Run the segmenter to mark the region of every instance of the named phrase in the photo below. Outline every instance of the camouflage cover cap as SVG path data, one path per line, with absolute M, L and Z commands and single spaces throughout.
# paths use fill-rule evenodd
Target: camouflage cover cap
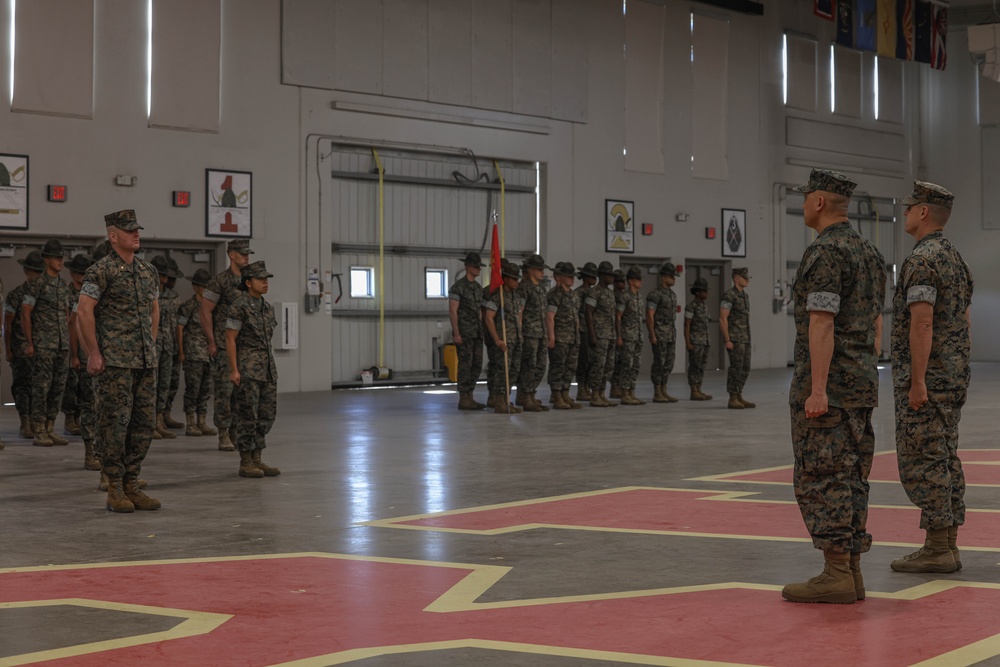
M 822 191 L 829 192 L 847 197 L 851 197 L 857 184 L 853 182 L 843 174 L 834 170 L 818 169 L 813 168 L 810 174 L 809 182 L 805 185 L 794 188 L 794 191 L 808 194 L 814 191 Z
M 507 278 L 520 279 L 520 271 L 517 265 L 511 262 L 505 263 L 502 268 L 502 277 Z
M 554 269 L 554 273 L 569 276 L 576 276 L 576 269 L 571 262 L 560 262 L 556 264 Z
M 210 272 L 203 268 L 198 268 L 190 279 L 193 285 L 202 286 L 207 286 L 207 285 L 211 278 Z
M 589 277 L 596 278 L 598 277 L 598 272 L 597 265 L 592 262 L 586 262 L 580 269 L 578 273 L 579 278 Z
M 465 257 L 463 261 L 465 266 L 475 266 L 481 268 L 485 266 L 482 262 L 482 258 L 478 253 L 474 252 L 469 252 Z
M 662 275 L 677 277 L 676 266 L 671 262 L 666 262 L 659 268 L 659 273 L 662 277 Z
M 41 272 L 45 270 L 43 259 L 41 253 L 38 251 L 31 251 L 25 258 L 17 260 L 17 263 L 21 265 L 26 269 Z
M 89 267 L 93 264 L 93 260 L 88 256 L 84 254 L 76 254 L 65 266 L 73 273 L 84 274 Z
M 707 280 L 703 278 L 697 278 L 690 290 L 691 293 L 694 294 L 698 291 L 703 291 L 707 292 L 709 288 Z
M 41 252 L 42 257 L 52 257 L 61 258 L 64 256 L 63 247 L 60 241 L 56 239 L 52 239 L 46 242 Z
M 132 231 L 144 228 L 138 224 L 136 217 L 135 211 L 131 209 L 125 209 L 104 216 L 106 226 L 113 226 L 126 231 Z
M 954 194 L 942 186 L 927 182 L 919 181 L 914 181 L 914 186 L 913 193 L 900 201 L 905 206 L 911 206 L 917 204 L 925 204 L 939 206 L 949 209 L 953 208 Z
M 241 275 L 244 280 L 252 278 L 260 279 L 273 277 L 273 275 L 267 271 L 264 259 L 248 264 L 241 269 Z
M 626 274 L 626 278 L 629 280 L 639 279 L 640 280 L 643 278 L 641 269 L 637 266 L 632 266 L 634 267 L 630 267 Z
M 546 266 L 544 260 L 539 254 L 533 254 L 526 258 L 523 263 L 523 266 L 529 268 L 536 268 L 545 269 L 550 267 Z
M 614 268 L 611 262 L 607 261 L 601 261 L 597 268 L 597 274 L 603 274 L 614 275 Z
M 254 254 L 254 251 L 250 249 L 250 241 L 246 239 L 236 239 L 230 241 L 227 245 L 227 251 L 234 251 L 244 255 Z
M 742 278 L 750 279 L 748 267 L 736 267 L 738 268 L 733 268 L 732 273 L 733 277 L 738 275 L 744 277 Z

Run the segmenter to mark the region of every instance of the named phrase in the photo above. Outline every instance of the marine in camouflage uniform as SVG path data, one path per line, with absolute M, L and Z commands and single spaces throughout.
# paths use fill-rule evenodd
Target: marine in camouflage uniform
M 548 379 L 552 397 L 553 407 L 557 409 L 580 409 L 583 405 L 572 400 L 569 394 L 570 387 L 577 368 L 580 344 L 580 329 L 579 316 L 581 291 L 573 289 L 575 267 L 569 262 L 560 262 L 555 265 L 553 272 L 556 285 L 546 295 L 547 344 L 549 355 Z
M 654 388 L 654 403 L 677 402 L 677 399 L 669 395 L 667 391 L 668 379 L 675 363 L 676 343 L 676 327 L 675 322 L 677 307 L 677 299 L 672 287 L 675 283 L 677 275 L 676 266 L 670 262 L 665 262 L 659 269 L 659 285 L 646 296 L 646 325 L 649 332 L 653 355 L 653 361 L 651 369 L 651 378 Z
M 24 258 L 16 261 L 22 265 L 26 278 L 25 282 L 13 289 L 6 297 L 4 304 L 4 329 L 6 357 L 11 367 L 11 388 L 16 410 L 19 415 L 21 424 L 19 434 L 21 438 L 33 438 L 30 413 L 31 399 L 31 379 L 32 375 L 31 358 L 25 354 L 25 338 L 21 323 L 21 307 L 25 290 L 28 284 L 39 277 L 45 267 L 39 251 L 33 251 Z
M 175 339 L 174 352 L 171 368 L 169 387 L 166 394 L 163 413 L 164 425 L 168 428 L 182 428 L 186 426 L 175 420 L 170 415 L 172 407 L 180 386 L 180 372 L 182 364 L 180 357 L 180 348 Z M 180 269 L 176 260 L 172 257 L 167 257 L 167 264 L 172 273 L 167 279 L 166 288 L 175 292 L 177 279 L 184 277 L 184 273 Z M 214 436 L 216 431 L 212 428 Z
M 962 567 L 956 536 L 965 519 L 965 479 L 958 451 L 958 427 L 971 376 L 969 311 L 974 290 L 970 268 L 942 231 L 950 216 L 955 197 L 940 185 L 915 181 L 913 193 L 900 202 L 906 206 L 905 231 L 916 239 L 915 247 L 902 265 L 894 297 L 891 336 L 892 375 L 895 402 L 896 447 L 900 479 L 911 502 L 921 509 L 920 527 L 926 531 L 925 547 L 891 563 L 893 571 L 949 573 Z
M 504 263 L 502 269 L 502 288 L 494 291 L 484 298 L 486 332 L 492 340 L 497 356 L 497 361 L 489 378 L 490 394 L 495 397 L 495 412 L 499 414 L 517 413 L 522 412 L 521 408 L 509 402 L 509 392 L 508 379 L 513 380 L 520 365 L 522 345 L 522 317 L 524 303 L 517 289 L 520 278 L 520 272 L 517 266 L 511 263 Z M 496 315 L 501 311 L 501 298 L 503 299 L 502 308 L 502 322 Z
M 4 295 L 4 289 L 2 280 L 0 280 L 0 302 L 2 302 Z M 4 449 L 4 444 L 1 439 L 0 442 L 0 450 Z
M 724 293 L 720 305 L 720 327 L 724 343 L 728 351 L 729 359 L 729 366 L 727 374 L 727 390 L 730 396 L 728 407 L 732 409 L 755 408 L 755 404 L 745 400 L 742 396 L 742 390 L 748 378 L 751 366 L 751 344 L 749 320 L 749 301 L 745 289 L 750 279 L 747 267 L 733 268 L 732 274 L 734 286 Z
M 153 437 L 155 439 L 163 438 L 172 439 L 177 437 L 165 424 L 163 419 L 166 408 L 167 396 L 169 392 L 174 359 L 175 338 L 177 322 L 177 310 L 179 306 L 179 295 L 167 286 L 168 278 L 174 274 L 163 255 L 158 255 L 152 259 L 151 264 L 156 269 L 160 286 L 159 307 L 160 315 L 157 342 L 158 367 L 157 382 L 156 420 Z
M 458 359 L 457 378 L 457 386 L 460 396 L 458 410 L 482 410 L 486 405 L 475 401 L 473 394 L 483 366 L 483 331 L 481 306 L 483 299 L 483 288 L 477 280 L 484 265 L 479 253 L 469 252 L 464 261 L 465 275 L 456 280 L 449 291 L 449 312 L 452 329 L 452 334 Z
M 819 233 L 816 239 L 804 252 L 793 287 L 796 334 L 794 353 L 795 368 L 789 394 L 792 442 L 795 463 L 793 476 L 795 496 L 815 548 L 823 550 L 826 564 L 823 574 L 803 583 L 787 585 L 781 594 L 790 601 L 849 603 L 865 598 L 859 556 L 870 549 L 872 538 L 867 529 L 870 472 L 875 443 L 871 417 L 878 400 L 878 343 L 886 281 L 885 262 L 876 248 L 852 227 L 846 215 L 855 184 L 836 171 L 813 170 L 808 184 L 798 189 L 805 193 L 804 210 L 805 224 Z
M 68 285 L 69 289 L 69 331 L 70 339 L 69 358 L 70 364 L 63 393 L 61 409 L 64 415 L 64 435 L 82 435 L 80 422 L 82 409 L 81 402 L 81 375 L 86 375 L 85 371 L 80 370 L 78 362 L 74 365 L 74 360 L 78 358 L 80 347 L 73 316 L 85 270 L 92 262 L 87 256 L 78 254 L 66 265 L 70 272 L 71 281 Z
M 80 290 L 71 292 L 71 299 L 69 323 L 70 337 L 70 371 L 75 373 L 77 377 L 76 392 L 77 424 L 84 443 L 84 468 L 88 470 L 101 470 L 101 462 L 96 450 L 95 437 L 97 418 L 95 408 L 94 379 L 87 372 L 87 356 L 79 335 L 78 306 Z M 79 279 L 81 288 L 87 269 L 93 264 L 93 260 L 85 255 L 76 255 L 68 265 L 75 280 Z
M 201 303 L 206 285 L 210 279 L 210 275 L 206 269 L 198 269 L 190 279 L 195 293 L 190 299 L 182 304 L 178 310 L 176 334 L 180 360 L 184 367 L 185 387 L 183 401 L 187 424 L 185 434 L 191 436 L 206 436 L 217 435 L 217 431 L 207 424 L 207 403 L 211 394 L 212 370 L 207 341 L 201 322 Z M 234 451 L 236 446 L 231 443 L 220 443 L 219 448 L 223 451 Z
M 615 298 L 612 286 L 614 269 L 610 262 L 604 261 L 598 266 L 599 282 L 588 294 L 585 301 L 588 337 L 590 345 L 590 368 L 588 385 L 591 393 L 590 405 L 597 407 L 610 407 L 618 404 L 604 397 L 605 387 L 613 372 L 615 360 L 615 345 L 618 337 Z
M 703 278 L 698 278 L 691 289 L 693 297 L 685 308 L 685 326 L 684 331 L 686 348 L 688 353 L 687 377 L 691 390 L 690 400 L 700 401 L 711 400 L 712 396 L 704 393 L 701 389 L 710 346 L 708 327 L 709 318 L 706 303 L 708 291 L 708 282 Z
M 96 438 L 102 459 L 102 473 L 107 476 L 109 485 L 106 507 L 115 512 L 158 509 L 161 502 L 146 495 L 139 487 L 139 473 L 151 441 L 155 422 L 157 357 L 156 343 L 159 315 L 159 285 L 155 267 L 133 255 L 139 249 L 139 225 L 133 210 L 127 209 L 104 216 L 113 250 L 89 268 L 86 273 L 77 308 L 82 340 L 87 350 L 89 374 L 96 376 L 95 390 L 98 419 Z
M 228 268 L 214 277 L 207 286 L 203 296 L 201 318 L 208 342 L 209 355 L 214 357 L 213 387 L 214 391 L 214 402 L 213 423 L 219 431 L 219 449 L 227 449 L 236 431 L 229 432 L 234 425 L 233 400 L 233 384 L 229 381 L 230 371 L 225 352 L 225 325 L 229 307 L 242 295 L 240 271 L 249 261 L 249 255 L 253 253 L 247 240 L 240 239 L 229 242 L 226 250 L 231 263 Z
M 522 345 L 521 360 L 516 380 L 517 390 L 516 404 L 522 407 L 528 412 L 542 412 L 550 409 L 537 400 L 536 391 L 545 374 L 547 363 L 547 336 L 545 323 L 546 303 L 546 291 L 541 282 L 544 277 L 544 271 L 547 267 L 539 254 L 531 254 L 522 265 L 523 278 L 518 287 L 518 291 L 524 304 L 522 319 Z
M 621 384 L 623 361 L 622 346 L 618 344 L 617 338 L 616 340 L 614 368 L 610 378 L 610 383 L 609 398 L 623 398 Z M 613 284 L 615 301 L 616 320 L 618 311 L 623 305 L 626 299 L 627 287 L 625 272 L 619 268 L 614 271 L 614 280 Z
M 69 289 L 60 276 L 64 261 L 62 244 L 57 240 L 46 241 L 41 253 L 46 271 L 26 286 L 22 300 L 21 325 L 25 335 L 25 353 L 32 358 L 31 419 L 34 436 L 33 444 L 40 446 L 66 445 L 69 441 L 54 433 L 54 423 L 61 405 L 68 367 L 69 337 L 68 321 L 69 313 Z
M 626 274 L 628 283 L 622 300 L 618 307 L 619 341 L 620 350 L 619 355 L 622 359 L 622 370 L 620 378 L 623 405 L 642 405 L 646 403 L 635 396 L 635 386 L 638 375 L 643 344 L 642 333 L 645 310 L 645 300 L 641 294 L 642 280 L 642 270 L 638 267 L 631 267 Z
M 577 363 L 576 378 L 578 387 L 577 392 L 577 401 L 590 401 L 590 392 L 588 387 L 590 366 L 590 347 L 588 329 L 586 317 L 586 298 L 598 281 L 597 265 L 592 262 L 586 262 L 581 268 L 577 275 L 582 281 L 581 285 L 575 288 L 580 305 L 579 324 L 581 335 L 581 343 Z
M 257 261 L 243 266 L 241 288 L 245 293 L 228 308 L 226 323 L 226 356 L 230 371 L 229 379 L 236 387 L 237 440 L 235 444 L 240 453 L 239 476 L 256 478 L 279 475 L 281 471 L 264 463 L 261 458 L 266 438 L 276 418 L 277 398 L 277 371 L 272 349 L 273 330 L 277 324 L 273 308 L 262 296 L 268 292 L 268 279 L 274 276 L 268 272 L 264 261 Z

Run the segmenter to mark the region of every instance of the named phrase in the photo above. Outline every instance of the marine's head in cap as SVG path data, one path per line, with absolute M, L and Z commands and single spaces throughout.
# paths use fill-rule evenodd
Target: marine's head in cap
M 676 282 L 677 275 L 678 275 L 676 267 L 672 262 L 667 261 L 662 264 L 659 270 L 660 285 L 664 287 L 672 287 Z
M 544 271 L 547 267 L 542 256 L 538 254 L 532 254 L 525 259 L 523 263 L 523 270 L 525 278 L 535 285 L 539 284 L 544 277 Z
M 44 260 L 40 251 L 35 250 L 30 252 L 25 258 L 19 259 L 16 262 L 23 267 L 25 274 L 35 277 L 45 270 Z
M 794 188 L 794 191 L 804 193 L 803 212 L 806 226 L 821 232 L 829 226 L 838 222 L 846 222 L 851 197 L 857 184 L 838 171 L 813 168 L 807 184 Z
M 625 274 L 628 284 L 628 289 L 634 293 L 638 292 L 642 286 L 642 279 L 643 277 L 641 268 L 637 266 L 631 266 Z
M 60 241 L 56 239 L 50 239 L 45 243 L 41 253 L 46 269 L 47 274 L 54 277 L 60 273 L 64 265 L 64 252 L 63 247 Z
M 232 239 L 227 245 L 227 254 L 230 259 L 230 268 L 240 270 L 250 262 L 250 255 L 255 253 L 250 247 L 250 241 L 247 239 Z
M 626 273 L 621 269 L 615 269 L 613 273 L 614 279 L 614 286 L 616 290 L 624 290 L 626 287 Z
M 123 260 L 130 261 L 135 252 L 139 250 L 140 246 L 139 230 L 144 228 L 139 224 L 134 209 L 124 209 L 104 216 L 108 238 L 112 247 Z
M 732 270 L 732 277 L 734 285 L 741 290 L 745 288 L 749 284 L 750 278 L 748 267 L 734 267 Z
M 612 263 L 608 261 L 601 261 L 597 267 L 597 271 L 600 282 L 605 286 L 613 284 L 615 278 L 614 275 L 614 268 Z
M 575 281 L 576 269 L 571 262 L 557 262 L 553 269 L 553 276 L 556 283 L 565 291 L 571 290 Z
M 247 264 L 241 268 L 241 281 L 240 288 L 246 291 L 253 297 L 258 297 L 268 292 L 268 279 L 274 276 L 269 273 L 263 260 L 260 260 L 255 262 Z
M 597 265 L 593 262 L 587 262 L 578 270 L 578 277 L 582 279 L 585 285 L 590 286 L 596 284 L 598 277 L 598 272 Z
M 918 241 L 928 234 L 943 229 L 950 217 L 954 200 L 954 194 L 942 186 L 932 183 L 921 181 L 914 181 L 913 193 L 899 201 L 904 207 L 904 230 Z

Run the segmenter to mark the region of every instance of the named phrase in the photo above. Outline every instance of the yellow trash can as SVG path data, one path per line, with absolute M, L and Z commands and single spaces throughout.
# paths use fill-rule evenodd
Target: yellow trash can
M 451 382 L 457 382 L 458 359 L 457 354 L 457 345 L 453 344 L 445 344 L 443 347 L 443 363 L 448 372 L 448 377 Z

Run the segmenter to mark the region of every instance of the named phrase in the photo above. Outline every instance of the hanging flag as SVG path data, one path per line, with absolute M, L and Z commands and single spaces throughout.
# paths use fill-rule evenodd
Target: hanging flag
M 914 61 L 926 63 L 931 63 L 932 15 L 931 3 L 921 0 L 915 0 L 914 11 Z
M 489 293 L 491 294 L 502 285 L 502 264 L 498 228 L 497 224 L 493 223 L 490 265 L 491 268 L 489 286 Z
M 931 3 L 932 19 L 931 60 L 931 66 L 936 69 L 941 70 L 945 69 L 947 58 L 946 40 L 947 32 L 947 17 L 948 7 Z
M 865 51 L 876 51 L 876 33 L 877 13 L 876 0 L 857 0 L 856 4 L 855 17 L 856 22 L 855 35 L 856 48 Z
M 895 58 L 897 49 L 897 28 L 896 23 L 897 17 L 896 0 L 877 0 L 877 51 L 880 56 L 891 58 Z
M 850 48 L 855 48 L 854 35 L 854 0 L 838 0 L 837 7 L 837 27 L 836 40 L 837 44 Z
M 896 0 L 897 21 L 896 58 L 901 60 L 912 61 L 914 58 L 914 35 L 913 4 L 914 0 Z
M 822 18 L 830 21 L 834 21 L 834 14 L 835 0 L 814 0 L 814 14 Z

